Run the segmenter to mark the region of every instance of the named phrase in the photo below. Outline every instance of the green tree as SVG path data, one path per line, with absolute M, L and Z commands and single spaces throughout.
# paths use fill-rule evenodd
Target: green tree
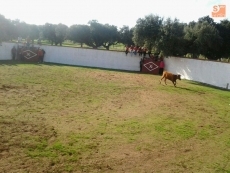
M 7 28 L 8 28 L 7 34 L 8 34 L 10 40 L 12 41 L 13 39 L 17 39 L 18 37 L 16 27 L 13 22 L 13 20 L 8 20 L 9 22 L 9 24 Z
M 122 26 L 124 27 L 120 28 L 119 33 L 119 42 L 125 44 L 123 45 L 127 45 L 131 46 L 129 45 L 134 45 L 134 43 L 132 39 L 133 38 L 133 34 L 134 28 L 131 28 L 130 30 L 129 26 Z
M 103 45 L 104 30 L 104 26 L 96 21 L 97 20 L 91 20 L 93 21 L 89 21 L 91 37 L 91 42 L 87 43 L 86 44 L 91 47 L 95 49 L 97 49 L 99 47 Z
M 207 16 L 204 17 L 200 18 L 197 23 L 193 22 L 190 22 L 188 26 L 185 27 L 185 37 L 186 41 L 187 53 L 191 53 L 194 57 L 198 57 L 200 53 L 201 54 L 207 58 L 211 60 L 216 60 L 222 57 L 221 49 L 223 46 L 223 37 L 221 37 L 221 32 L 218 31 L 217 26 L 221 26 L 215 23 L 213 19 Z M 218 28 L 221 30 L 221 27 Z
M 185 33 L 184 37 L 185 41 L 185 45 L 186 53 L 188 53 L 192 55 L 192 58 L 198 58 L 199 54 L 200 54 L 199 45 L 197 41 L 197 37 L 198 29 L 196 26 L 196 22 L 193 21 L 191 22 L 186 26 L 185 27 L 184 29 Z
M 0 16 L 0 43 L 7 40 L 7 33 L 6 32 L 7 30 L 5 17 L 1 15 Z
M 117 44 L 117 43 L 119 39 L 119 35 L 117 29 L 117 27 L 112 25 L 106 24 L 104 25 L 95 20 L 91 20 L 93 21 L 89 21 L 90 32 L 91 38 L 90 42 L 86 43 L 89 46 L 94 48 L 95 49 L 102 46 L 106 48 L 108 50 L 111 45 Z
M 60 44 L 61 47 L 62 45 L 62 44 L 66 38 L 67 34 L 68 26 L 65 25 L 60 23 L 61 24 L 56 25 L 55 30 L 55 45 Z
M 46 39 L 51 42 L 51 45 L 53 45 L 56 41 L 55 27 L 56 27 L 55 25 L 48 23 L 46 23 L 43 27 L 42 31 L 44 39 Z
M 84 43 L 87 44 L 89 44 L 91 39 L 90 32 L 90 27 L 87 25 L 72 25 L 68 30 L 68 36 L 67 38 L 75 43 L 80 43 L 82 48 Z
M 163 18 L 160 17 L 156 15 L 147 15 L 149 16 L 145 16 L 145 18 L 139 18 L 137 21 L 134 31 L 134 35 L 133 40 L 136 45 L 141 45 L 144 43 L 145 46 L 151 51 L 154 46 L 155 48 L 160 37 L 161 29 L 163 22 Z
M 12 34 L 11 36 L 12 29 L 10 28 L 15 27 L 11 24 L 10 20 L 6 19 L 3 15 L 0 15 L 0 42 L 7 41 L 8 41 L 12 39 Z
M 17 28 L 18 34 L 19 36 L 25 39 L 28 37 L 29 29 L 29 25 L 24 22 L 20 22 L 20 20 L 18 24 L 17 23 Z
M 221 57 L 225 58 L 229 58 L 230 56 L 230 21 L 226 20 L 222 20 L 219 24 L 217 24 L 216 28 L 218 29 L 219 33 L 223 40 L 223 43 L 221 47 L 219 52 L 220 56 Z
M 160 39 L 159 39 L 157 48 L 166 56 L 182 56 L 186 54 L 185 47 L 184 32 L 184 28 L 185 24 L 181 23 L 180 23 L 178 19 L 171 20 L 169 17 L 164 23 L 161 29 Z
M 119 39 L 119 34 L 116 26 L 107 24 L 105 24 L 104 27 L 103 43 L 103 47 L 107 49 L 105 50 L 109 50 L 110 46 L 117 44 Z
M 37 37 L 41 40 L 45 39 L 44 38 L 43 31 L 43 25 L 38 25 L 38 27 L 39 37 Z
M 209 16 L 206 16 L 202 17 L 198 19 L 198 23 L 202 23 L 206 22 L 207 23 L 210 25 L 215 26 L 216 24 L 213 19 L 214 18 L 210 18 Z
M 34 40 L 34 39 L 38 39 L 39 37 L 39 30 L 37 25 L 28 25 L 29 27 L 29 31 L 28 35 L 30 38 L 33 44 Z
M 219 54 L 219 50 L 220 52 L 223 41 L 224 40 L 220 37 L 219 32 L 216 28 L 216 27 L 212 25 L 207 22 L 202 22 L 204 23 L 198 23 L 197 26 L 197 42 L 200 48 L 200 53 L 210 60 L 216 60 L 220 58 L 221 58 L 221 55 Z

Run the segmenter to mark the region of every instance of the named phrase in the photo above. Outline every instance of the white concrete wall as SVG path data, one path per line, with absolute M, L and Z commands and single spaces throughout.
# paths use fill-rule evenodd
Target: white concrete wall
M 6 43 L 4 42 L 0 44 L 0 60 L 11 60 L 12 59 L 11 50 L 15 44 L 11 43 Z
M 124 52 L 111 51 L 103 50 L 96 50 L 92 49 L 76 48 L 61 47 L 53 46 L 42 46 L 42 47 L 46 52 L 44 59 L 45 62 L 60 63 L 62 64 L 75 65 L 83 66 L 96 67 L 112 69 L 124 70 L 131 71 L 139 71 L 140 69 L 139 63 L 140 61 L 140 57 L 138 56 L 131 56 L 130 54 L 126 56 Z
M 226 88 L 228 82 L 230 84 L 230 63 L 217 62 L 211 61 L 201 60 L 197 60 L 185 58 L 171 57 L 169 57 L 164 59 L 165 63 L 165 69 L 174 73 L 182 74 L 182 78 L 186 79 L 200 82 L 204 83 L 223 88 Z M 229 87 L 230 90 L 230 86 Z
M 128 54 L 127 57 L 124 52 L 110 51 L 79 48 L 72 48 L 56 46 L 48 46 L 42 45 L 41 48 L 43 48 L 46 52 L 44 59 L 45 62 L 84 66 L 104 68 L 121 70 L 134 71 L 139 71 L 140 67 L 139 68 L 140 57 L 138 56 Z M 204 83 L 223 88 L 226 88 L 228 82 L 230 86 L 230 63 L 226 63 L 210 61 L 190 59 L 187 58 L 169 57 L 164 59 L 165 63 L 165 69 L 172 72 L 181 74 L 183 79 L 191 80 Z M 15 43 L 2 43 L 2 46 L 0 46 L 0 60 L 11 60 L 11 50 Z

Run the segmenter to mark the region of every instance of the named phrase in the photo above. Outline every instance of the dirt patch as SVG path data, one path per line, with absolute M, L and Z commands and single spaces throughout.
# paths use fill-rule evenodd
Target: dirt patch
M 32 139 L 36 137 L 39 141 L 41 139 L 48 140 L 54 137 L 54 133 L 53 128 L 46 125 L 39 121 L 35 123 L 33 122 L 14 120 L 16 119 L 5 119 L 5 118 L 0 120 L 0 166 L 1 164 L 0 172 L 23 172 L 26 170 L 30 172 L 42 172 L 41 167 L 36 170 L 36 165 L 40 165 L 40 160 L 33 160 L 26 154 L 29 147 L 31 150 L 36 149 L 37 145 Z M 48 170 L 45 167 L 44 170 Z
M 29 87 L 25 85 L 18 86 L 14 85 L 12 85 L 4 84 L 0 86 L 0 89 L 4 90 L 8 91 L 6 90 L 17 89 L 25 89 Z

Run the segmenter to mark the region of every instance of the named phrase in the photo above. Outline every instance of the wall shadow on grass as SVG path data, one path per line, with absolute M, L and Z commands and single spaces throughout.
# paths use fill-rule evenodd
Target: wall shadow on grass
M 6 66 L 4 65 L 11 66 L 17 66 L 19 64 L 23 64 L 19 62 L 21 61 L 14 60 L 16 61 L 10 60 L 0 60 L 0 66 Z
M 188 81 L 188 83 L 199 86 L 204 86 L 212 89 L 216 89 L 224 91 L 230 91 L 229 89 L 225 88 L 223 88 L 219 87 L 204 83 L 195 81 Z
M 51 63 L 46 63 L 48 62 L 44 63 L 45 65 L 54 66 L 67 67 L 65 66 L 72 67 L 78 67 L 92 69 L 96 69 L 108 71 L 122 72 L 129 73 L 142 74 L 144 74 L 139 71 L 133 71 L 125 70 L 113 69 L 109 68 L 95 67 L 88 66 L 74 65 L 65 64 Z
M 145 74 L 138 71 L 134 71 L 124 70 L 113 69 L 97 67 L 84 66 L 76 65 L 62 64 L 56 63 L 42 62 L 44 63 L 32 62 L 28 62 L 16 60 L 12 61 L 14 60 L 0 60 L 0 67 L 3 66 L 16 66 L 20 64 L 30 64 L 40 66 L 45 65 L 49 66 L 53 66 L 66 67 L 66 66 L 71 67 L 78 67 L 92 69 L 98 69 L 108 71 L 112 71 L 121 72 L 130 73 L 143 74 Z

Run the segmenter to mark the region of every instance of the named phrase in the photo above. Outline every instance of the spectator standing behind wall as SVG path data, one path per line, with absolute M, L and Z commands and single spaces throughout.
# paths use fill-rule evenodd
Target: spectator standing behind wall
M 134 46 L 132 44 L 129 49 L 131 56 L 132 56 L 134 51 L 132 50 L 134 50 Z
M 125 49 L 126 57 L 128 53 L 129 52 L 129 48 L 127 44 L 126 46 Z
M 31 41 L 29 35 L 26 39 L 26 46 L 29 47 L 30 47 L 30 43 Z
M 41 40 L 40 37 L 37 41 L 37 43 L 40 47 L 42 43 L 41 44 Z
M 42 49 L 43 54 L 42 56 L 42 60 L 44 63 L 44 59 L 45 53 L 46 53 L 44 49 Z
M 134 51 L 134 55 L 136 55 L 138 50 L 138 47 L 136 45 L 133 50 Z
M 16 51 L 17 51 L 14 45 L 12 49 L 11 48 L 12 59 L 15 60 L 16 56 Z
M 141 58 L 140 63 L 140 72 L 142 72 L 142 68 L 144 60 L 144 58 Z
M 161 57 L 160 60 L 159 71 L 159 75 L 162 75 L 163 74 L 165 63 L 164 65 L 163 57 Z
M 140 46 L 138 49 L 139 56 L 142 56 L 142 48 Z
M 20 37 L 18 37 L 18 43 L 21 43 L 22 42 L 22 38 Z
M 38 51 L 37 55 L 38 53 L 38 61 L 42 63 L 43 61 L 44 55 L 42 49 L 39 48 Z
M 143 57 L 145 58 L 146 57 L 147 49 L 148 48 L 143 47 L 142 49 Z

